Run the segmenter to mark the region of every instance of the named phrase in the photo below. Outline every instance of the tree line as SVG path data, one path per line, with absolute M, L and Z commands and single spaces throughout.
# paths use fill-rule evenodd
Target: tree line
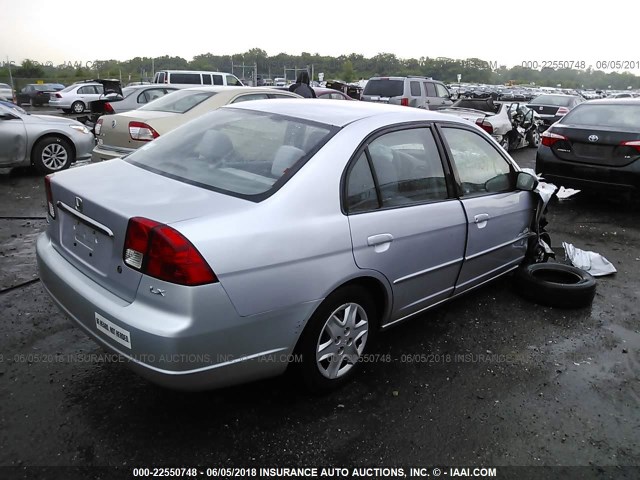
M 98 60 L 75 65 L 70 62 L 57 66 L 40 64 L 32 59 L 24 60 L 20 66 L 13 66 L 11 72 L 14 79 L 35 81 L 39 79 L 50 82 L 68 83 L 77 79 L 100 78 L 120 78 L 125 82 L 151 79 L 153 71 L 166 69 L 203 70 L 232 72 L 239 77 L 251 78 L 256 64 L 257 74 L 265 78 L 286 77 L 293 81 L 293 68 L 313 68 L 316 80 L 319 73 L 324 73 L 324 80 L 335 79 L 350 82 L 377 76 L 399 76 L 414 75 L 427 76 L 449 83 L 457 83 L 457 76 L 461 74 L 463 83 L 506 84 L 534 84 L 540 86 L 555 86 L 560 85 L 564 88 L 605 89 L 615 89 L 640 88 L 640 77 L 628 72 L 606 72 L 589 68 L 583 70 L 570 68 L 556 69 L 551 68 L 535 69 L 524 66 L 507 67 L 476 58 L 460 59 L 423 57 L 404 59 L 390 53 L 381 53 L 369 58 L 355 53 L 334 57 L 304 52 L 299 55 L 279 54 L 270 57 L 263 49 L 254 48 L 244 53 L 229 55 L 215 55 L 211 53 L 197 55 L 190 61 L 180 57 L 136 57 L 126 61 L 108 60 Z M 6 64 L 0 67 L 0 81 L 6 81 L 9 77 L 9 70 Z

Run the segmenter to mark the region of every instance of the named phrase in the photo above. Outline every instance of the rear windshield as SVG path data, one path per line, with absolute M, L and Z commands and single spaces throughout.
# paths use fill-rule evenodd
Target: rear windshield
M 628 129 L 635 131 L 640 131 L 640 103 L 637 105 L 608 105 L 583 103 L 575 108 L 562 119 L 561 123 L 567 125 L 606 127 L 610 127 Z
M 178 90 L 162 97 L 153 102 L 139 108 L 139 110 L 156 111 L 178 113 L 185 113 L 209 98 L 216 94 L 216 92 L 208 92 L 184 90 Z
M 530 104 L 543 105 L 564 106 L 566 107 L 571 105 L 573 101 L 573 97 L 562 96 L 554 95 L 540 95 L 531 101 Z
M 305 161 L 309 158 L 336 132 L 336 128 L 328 125 L 308 122 L 295 118 L 240 109 L 223 108 L 204 115 L 149 143 L 126 157 L 128 162 L 159 174 L 201 187 L 255 201 L 260 201 L 275 191 L 290 178 Z
M 402 96 L 404 91 L 404 80 L 378 79 L 368 80 L 363 91 L 363 95 L 375 95 L 389 97 Z

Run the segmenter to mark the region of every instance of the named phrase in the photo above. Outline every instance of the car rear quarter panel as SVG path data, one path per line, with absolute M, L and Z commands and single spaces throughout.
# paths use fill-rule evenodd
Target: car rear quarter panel
M 340 210 L 340 182 L 343 171 L 349 159 L 358 146 L 367 128 L 348 127 L 339 133 L 305 165 L 274 195 L 250 208 L 233 215 L 219 215 L 189 220 L 172 225 L 193 241 L 213 269 L 240 315 L 245 316 L 324 298 L 340 285 L 360 276 L 368 276 L 372 273 L 358 269 L 354 260 L 348 219 Z M 388 281 L 380 275 L 373 273 L 377 278 L 388 288 Z

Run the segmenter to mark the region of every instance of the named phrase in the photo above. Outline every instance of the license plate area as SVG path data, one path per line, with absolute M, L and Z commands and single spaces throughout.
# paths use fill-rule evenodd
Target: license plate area
M 61 216 L 61 243 L 65 250 L 78 260 L 95 271 L 104 275 L 107 273 L 112 254 L 113 246 L 113 239 L 106 235 L 104 233 L 79 219 L 59 209 Z

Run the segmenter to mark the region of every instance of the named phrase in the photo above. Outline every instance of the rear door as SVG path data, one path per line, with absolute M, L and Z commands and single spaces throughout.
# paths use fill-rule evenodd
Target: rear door
M 460 201 L 448 195 L 447 174 L 434 138 L 433 130 L 429 126 L 413 127 L 384 132 L 370 139 L 356 155 L 346 174 L 344 207 L 349 217 L 352 239 L 354 259 L 359 268 L 375 270 L 386 276 L 393 289 L 393 304 L 390 322 L 398 321 L 449 297 L 452 293 L 462 263 L 466 236 L 466 218 Z
M 535 204 L 532 192 L 516 190 L 515 185 L 517 172 L 513 166 L 503 155 L 499 147 L 478 132 L 464 127 L 442 126 L 441 131 L 449 153 L 454 174 L 458 182 L 461 193 L 461 201 L 465 211 L 468 233 L 463 265 L 456 285 L 455 294 L 460 293 L 518 266 L 525 256 Z

